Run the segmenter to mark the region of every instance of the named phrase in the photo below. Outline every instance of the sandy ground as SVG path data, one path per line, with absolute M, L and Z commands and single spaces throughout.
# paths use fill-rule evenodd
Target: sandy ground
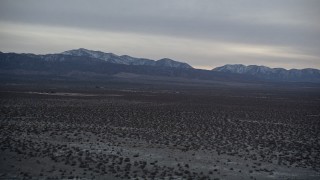
M 61 92 L 54 95 L 38 92 L 1 92 L 0 138 L 0 179 L 179 179 L 228 179 L 232 180 L 251 179 L 320 179 L 319 134 L 319 118 L 313 115 L 318 113 L 316 109 L 309 108 L 299 109 L 299 104 L 314 106 L 316 102 L 302 101 L 295 104 L 290 101 L 281 105 L 286 108 L 274 112 L 279 113 L 271 116 L 277 118 L 273 121 L 264 121 L 256 114 L 252 114 L 235 99 L 232 103 L 213 98 L 215 103 L 224 105 L 218 106 L 204 99 L 196 105 L 190 103 L 175 95 L 175 100 L 165 94 L 136 94 L 135 92 L 114 94 L 97 94 L 69 93 Z M 277 99 L 261 98 L 252 97 L 259 103 L 264 102 L 267 106 Z M 315 123 L 308 124 L 304 123 L 303 130 L 299 121 L 303 117 Z M 240 127 L 244 128 L 243 137 L 234 134 Z M 240 111 L 243 116 L 237 115 L 231 116 L 227 113 Z M 291 116 L 286 115 L 295 111 L 302 111 Z M 263 113 L 273 112 L 272 105 L 269 110 Z M 274 143 L 265 143 L 273 140 Z

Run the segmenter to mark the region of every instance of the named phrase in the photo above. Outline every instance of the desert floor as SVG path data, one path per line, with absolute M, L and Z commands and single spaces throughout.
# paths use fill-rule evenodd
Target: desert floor
M 153 90 L 89 89 L 81 91 L 74 89 L 36 89 L 21 88 L 17 89 L 1 89 L 0 98 L 0 179 L 149 179 L 232 179 L 320 179 L 320 96 L 316 93 L 288 91 L 223 91 L 215 90 L 199 91 Z

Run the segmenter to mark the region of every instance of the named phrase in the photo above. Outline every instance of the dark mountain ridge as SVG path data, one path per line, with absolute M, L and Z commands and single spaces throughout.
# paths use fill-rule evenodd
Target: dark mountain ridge
M 137 58 L 126 55 L 119 56 L 112 53 L 106 53 L 99 51 L 88 50 L 83 48 L 78 48 L 80 49 L 71 50 L 60 53 L 64 55 L 78 56 L 85 57 L 94 58 L 106 61 L 107 62 L 119 64 L 130 65 L 137 65 L 158 66 L 170 67 L 183 68 L 193 68 L 189 64 L 172 60 L 173 59 L 165 58 L 156 61 L 154 60 L 143 58 Z
M 28 74 L 38 75 L 45 74 L 64 76 L 72 74 L 78 74 L 78 76 L 84 76 L 87 74 L 98 74 L 112 76 L 121 73 L 128 73 L 142 75 L 172 77 L 192 79 L 220 81 L 226 82 L 230 81 L 253 82 L 311 82 L 320 83 L 320 71 L 315 69 L 291 70 L 287 70 L 279 68 L 270 68 L 263 66 L 228 65 L 209 70 L 194 69 L 190 65 L 165 58 L 156 61 L 142 58 L 136 58 L 126 55 L 120 56 L 110 53 L 105 53 L 98 51 L 92 51 L 81 48 L 81 49 L 66 51 L 59 54 L 48 54 L 42 55 L 28 54 L 6 53 L 0 52 L 0 73 L 5 74 L 18 74 L 22 72 L 23 75 Z
M 247 66 L 240 64 L 236 64 L 232 65 L 228 64 L 223 66 L 215 68 L 211 71 L 230 73 L 237 74 L 243 74 L 255 76 L 261 78 L 268 80 L 277 81 L 288 81 L 315 82 L 319 82 L 320 76 L 320 70 L 316 69 L 309 68 L 303 69 L 293 69 L 287 70 L 283 68 L 272 68 L 264 66 L 251 65 Z
M 24 74 L 31 74 L 35 75 L 40 74 L 47 74 L 64 76 L 73 72 L 79 72 L 83 75 L 90 73 L 100 74 L 113 76 L 119 73 L 128 73 L 152 76 L 176 77 L 183 78 L 207 80 L 230 81 L 258 81 L 260 80 L 252 76 L 231 74 L 191 68 L 169 67 L 165 65 L 156 66 L 140 65 L 128 65 L 109 62 L 101 59 L 79 56 L 59 54 L 36 55 L 32 54 L 1 53 L 0 53 L 0 72 L 5 74 L 24 72 Z M 166 64 L 169 60 L 159 60 L 159 63 L 163 63 Z

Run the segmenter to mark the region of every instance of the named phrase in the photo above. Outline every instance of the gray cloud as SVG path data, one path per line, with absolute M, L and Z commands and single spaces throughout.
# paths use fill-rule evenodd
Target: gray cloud
M 320 68 L 320 48 L 320 26 L 317 19 L 320 15 L 320 3 L 316 0 L 303 1 L 299 0 L 285 0 L 281 1 L 271 0 L 266 1 L 244 0 L 237 1 L 209 0 L 165 0 L 161 1 L 153 0 L 98 0 L 94 1 L 82 0 L 74 1 L 26 0 L 20 1 L 0 0 L 0 21 L 4 27 L 6 23 L 12 24 L 38 26 L 42 25 L 47 27 L 79 29 L 87 31 L 114 32 L 133 35 L 135 34 L 151 36 L 155 37 L 154 42 L 158 38 L 169 37 L 165 40 L 172 41 L 176 38 L 191 39 L 190 43 L 198 41 L 201 46 L 205 41 L 207 52 L 211 42 L 219 51 L 217 44 L 221 43 L 225 50 L 222 56 L 215 53 L 205 53 L 201 55 L 201 51 L 192 53 L 188 52 L 188 56 L 182 55 L 184 48 L 174 47 L 178 53 L 161 51 L 162 56 L 175 57 L 188 60 L 192 65 L 201 66 L 213 66 L 220 63 L 214 62 L 215 58 L 225 59 L 226 63 L 240 63 L 239 59 L 245 63 L 262 64 L 276 66 L 275 61 L 279 61 L 279 65 L 287 67 L 300 67 L 315 66 Z M 13 51 L 24 51 L 14 48 L 14 43 L 18 43 L 16 35 L 7 36 L 3 33 L 0 37 L 7 39 L 7 44 L 0 43 L 0 48 L 9 50 L 9 43 Z M 159 46 L 155 45 L 153 52 L 145 55 L 160 56 L 156 53 Z M 235 49 L 235 46 L 243 46 L 235 51 L 227 49 L 226 44 L 232 45 L 230 49 Z M 288 50 L 286 52 L 274 52 L 276 48 Z M 141 45 L 141 48 L 152 45 L 145 42 L 145 46 Z M 109 49 L 109 51 L 118 51 L 117 47 L 113 47 L 117 49 Z M 142 49 L 136 54 L 143 55 Z M 282 55 L 292 53 L 291 57 Z M 84 43 L 81 47 L 87 47 Z M 39 45 L 40 48 L 46 45 Z M 293 61 L 288 62 L 288 58 Z M 24 47 L 18 45 L 15 47 Z M 42 50 L 34 50 L 40 52 Z M 230 55 L 227 53 L 235 53 Z

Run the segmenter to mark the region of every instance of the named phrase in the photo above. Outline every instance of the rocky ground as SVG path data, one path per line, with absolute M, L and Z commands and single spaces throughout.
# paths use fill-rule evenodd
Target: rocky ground
M 71 90 L 48 91 L 38 90 L 6 90 L 0 92 L 0 179 L 163 179 L 304 179 L 320 179 L 320 96 L 309 96 L 302 93 L 264 93 L 259 92 L 251 93 L 223 92 L 219 93 L 201 92 L 106 90 L 79 92 Z

